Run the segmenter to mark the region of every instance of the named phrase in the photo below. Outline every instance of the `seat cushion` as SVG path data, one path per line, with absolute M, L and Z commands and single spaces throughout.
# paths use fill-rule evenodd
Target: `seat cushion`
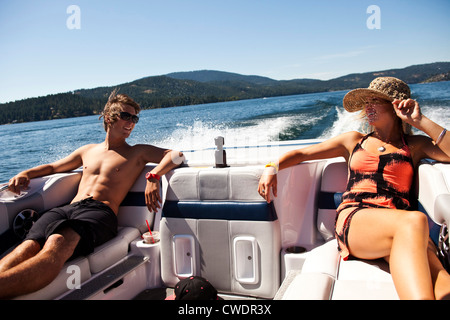
M 107 242 L 95 248 L 93 253 L 88 256 L 88 259 L 91 272 L 94 274 L 99 272 L 114 264 L 127 255 L 129 249 L 129 245 L 132 241 L 140 236 L 140 233 L 138 229 L 130 227 L 121 227 L 118 231 L 118 235 L 114 238 Z
M 329 300 L 332 291 L 334 280 L 333 278 L 326 274 L 320 273 L 298 273 L 292 280 L 288 285 L 283 294 L 276 299 L 285 300 Z
M 315 248 L 308 253 L 305 261 L 302 267 L 302 273 L 321 273 L 326 274 L 330 276 L 335 279 L 337 277 L 340 257 L 337 248 L 337 242 L 334 238 L 326 243 L 320 246 Z
M 256 167 L 245 167 L 243 168 L 237 167 L 217 169 L 211 168 L 177 168 L 167 174 L 167 178 L 169 182 L 167 190 L 167 200 L 175 201 L 182 200 L 188 201 L 191 200 L 198 201 L 219 200 L 242 201 L 261 201 L 262 199 L 257 190 L 258 183 L 264 168 L 260 166 Z
M 332 294 L 333 285 L 337 275 L 339 264 L 339 255 L 337 249 L 337 243 L 334 238 L 328 242 L 308 252 L 304 263 L 300 272 L 294 275 L 292 279 L 285 278 L 285 282 L 289 280 L 289 283 L 283 283 L 282 287 L 288 287 L 281 289 L 285 291 L 281 296 L 277 294 L 281 300 L 329 300 Z
M 380 299 L 387 300 L 395 300 L 399 299 L 390 273 L 388 263 L 382 259 L 372 260 L 349 260 L 345 261 L 340 258 L 338 278 L 335 282 L 332 298 L 334 300 L 376 300 Z
M 299 300 L 311 299 L 356 300 L 374 300 L 381 299 L 385 300 L 398 299 L 394 284 L 390 274 L 388 265 L 383 259 L 373 260 L 350 260 L 344 261 L 340 256 L 337 249 L 337 241 L 334 239 L 308 252 L 306 259 L 302 267 L 301 271 L 293 275 L 291 279 L 285 278 L 290 282 L 287 284 L 283 283 L 282 287 L 284 292 L 282 295 L 277 295 L 280 299 Z

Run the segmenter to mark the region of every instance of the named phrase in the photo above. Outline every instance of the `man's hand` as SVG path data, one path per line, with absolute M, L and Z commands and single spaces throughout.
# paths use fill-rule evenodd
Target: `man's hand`
M 20 173 L 19 174 L 15 176 L 9 180 L 9 190 L 14 193 L 19 194 L 21 189 L 26 189 L 30 183 L 30 179 L 26 174 Z
M 147 180 L 147 182 L 145 192 L 145 199 L 147 207 L 151 212 L 156 212 L 161 206 L 159 205 L 163 202 L 162 201 L 160 194 L 160 182 L 156 179 L 149 179 L 151 180 Z

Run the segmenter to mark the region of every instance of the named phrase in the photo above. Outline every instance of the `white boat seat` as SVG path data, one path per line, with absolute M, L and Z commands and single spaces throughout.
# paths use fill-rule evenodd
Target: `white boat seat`
M 277 294 L 276 299 L 289 300 L 329 300 L 331 296 L 334 283 L 338 270 L 339 262 L 339 258 L 336 251 L 337 242 L 333 239 L 327 243 L 314 249 L 307 253 L 307 257 L 300 271 L 294 271 L 292 275 L 288 274 Z
M 92 276 L 108 268 L 127 256 L 130 248 L 130 243 L 141 235 L 147 228 L 146 219 L 152 226 L 154 218 L 154 214 L 149 212 L 145 204 L 144 194 L 146 181 L 144 175 L 150 169 L 146 168 L 131 189 L 119 208 L 118 217 L 118 232 L 117 236 L 102 245 L 95 248 L 93 253 L 85 257 L 79 257 L 67 262 L 55 280 L 47 286 L 33 293 L 18 297 L 15 299 L 31 299 L 35 300 L 52 299 L 56 298 L 64 293 L 68 290 L 68 282 L 73 274 L 73 272 L 69 272 L 71 266 L 78 266 L 81 283 L 87 280 Z M 54 200 L 50 202 L 52 206 L 62 205 Z M 55 198 L 47 191 L 46 198 Z M 64 186 L 64 181 L 69 181 L 63 178 L 62 182 L 56 183 Z M 79 181 L 75 180 L 75 187 Z
M 418 191 L 419 209 L 422 211 L 427 213 L 429 217 L 430 235 L 433 240 L 438 244 L 438 240 L 440 227 L 443 223 L 450 225 L 450 212 L 448 209 L 450 206 L 450 164 L 426 162 L 419 166 L 418 170 L 419 174 L 419 186 Z
M 331 300 L 350 299 L 354 300 L 373 299 L 399 299 L 396 291 L 389 270 L 388 264 L 383 260 L 366 261 L 357 259 L 344 261 L 338 253 L 337 242 L 334 236 L 334 226 L 336 214 L 336 209 L 340 202 L 342 194 L 346 190 L 347 176 L 347 166 L 345 161 L 333 159 L 328 161 L 323 170 L 320 192 L 318 196 L 317 229 L 326 243 L 315 248 L 307 253 L 306 259 L 300 271 L 286 278 L 288 282 L 283 284 L 276 298 L 286 300 L 303 300 L 308 299 Z
M 345 261 L 340 258 L 338 274 L 334 284 L 333 293 L 330 299 L 337 300 L 395 300 L 399 299 L 391 276 L 389 270 L 389 264 L 382 259 L 372 260 L 349 260 Z
M 273 298 L 279 286 L 281 241 L 279 224 L 273 204 L 267 204 L 257 193 L 258 182 L 263 169 L 259 167 L 229 168 L 177 168 L 167 176 L 169 183 L 160 225 L 161 245 L 161 276 L 164 284 L 171 288 L 181 279 L 194 275 L 203 276 L 211 282 L 219 292 L 267 298 Z
M 106 243 L 102 245 L 95 248 L 93 253 L 88 256 L 89 265 L 91 273 L 94 274 L 102 271 L 111 266 L 118 261 L 123 258 L 128 254 L 129 248 L 130 243 L 141 235 L 137 228 L 127 227 L 119 227 L 117 236 Z
M 334 232 L 335 219 L 336 215 L 336 210 L 341 201 L 342 195 L 346 188 L 348 176 L 346 161 L 337 161 L 336 159 L 328 162 L 323 169 L 322 174 L 321 186 L 318 197 L 317 228 L 325 241 L 329 241 L 335 237 Z

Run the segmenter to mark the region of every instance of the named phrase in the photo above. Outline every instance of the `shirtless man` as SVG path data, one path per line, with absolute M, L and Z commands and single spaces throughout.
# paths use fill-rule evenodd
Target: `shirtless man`
M 19 193 L 21 188 L 26 187 L 32 178 L 73 170 L 82 166 L 83 172 L 76 196 L 69 205 L 48 211 L 35 223 L 24 241 L 15 249 L 0 261 L 0 298 L 9 298 L 38 290 L 51 282 L 58 274 L 67 260 L 74 255 L 81 254 L 86 255 L 92 252 L 95 247 L 114 237 L 117 233 L 117 215 L 120 204 L 148 162 L 159 163 L 151 172 L 147 173 L 147 183 L 145 193 L 145 200 L 149 210 L 156 211 L 160 206 L 160 177 L 183 162 L 182 153 L 147 145 L 129 146 L 126 141 L 138 120 L 139 105 L 126 95 L 112 92 L 102 114 L 106 136 L 104 143 L 91 144 L 81 147 L 65 158 L 50 164 L 46 164 L 21 172 L 9 181 L 9 190 Z

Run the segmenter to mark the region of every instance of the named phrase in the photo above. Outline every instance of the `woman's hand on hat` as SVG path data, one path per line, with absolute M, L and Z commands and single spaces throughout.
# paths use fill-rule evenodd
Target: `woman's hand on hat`
M 402 100 L 396 99 L 392 102 L 395 111 L 398 117 L 403 121 L 409 124 L 414 126 L 414 124 L 421 120 L 422 116 L 419 104 L 416 100 L 410 99 Z

